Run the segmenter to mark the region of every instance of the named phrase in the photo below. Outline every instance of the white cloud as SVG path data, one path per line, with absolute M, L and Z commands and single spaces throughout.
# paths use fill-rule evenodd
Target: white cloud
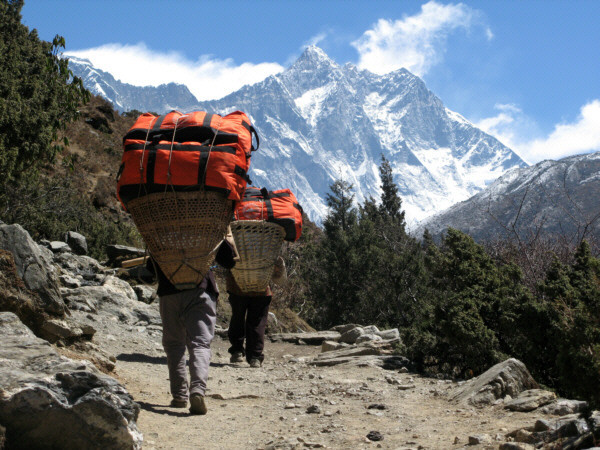
M 322 32 L 310 38 L 302 47 L 302 49 L 303 49 L 310 46 L 316 46 L 326 38 L 328 34 L 328 32 Z
M 563 123 L 555 125 L 553 131 L 545 137 L 531 138 L 533 132 L 537 127 L 533 121 L 529 118 L 515 105 L 496 105 L 496 109 L 500 111 L 498 115 L 480 120 L 475 123 L 478 127 L 492 135 L 514 150 L 525 160 L 530 163 L 535 163 L 545 159 L 559 159 L 567 156 L 595 151 L 600 151 L 600 100 L 596 99 L 586 104 L 581 108 L 579 116 L 571 123 Z
M 186 85 L 195 96 L 200 100 L 218 99 L 238 89 L 247 84 L 253 84 L 263 80 L 268 76 L 282 71 L 283 67 L 276 63 L 244 63 L 236 65 L 232 59 L 216 59 L 209 55 L 203 55 L 196 61 L 189 60 L 183 54 L 174 51 L 166 52 L 151 51 L 143 42 L 135 45 L 107 44 L 93 48 L 66 52 L 66 55 L 89 59 L 95 67 L 108 72 L 123 82 L 139 86 L 151 85 L 155 86 L 166 83 L 174 82 Z
M 459 28 L 469 29 L 472 25 L 480 20 L 480 14 L 476 11 L 461 3 L 443 5 L 434 1 L 430 1 L 421 7 L 421 11 L 417 14 L 412 16 L 405 16 L 400 20 L 393 21 L 381 19 L 352 44 L 358 51 L 359 55 L 358 66 L 378 74 L 383 74 L 403 67 L 420 76 L 426 73 L 430 68 L 441 60 L 444 51 L 447 36 L 453 31 Z M 493 33 L 488 27 L 485 31 L 487 39 L 493 39 Z

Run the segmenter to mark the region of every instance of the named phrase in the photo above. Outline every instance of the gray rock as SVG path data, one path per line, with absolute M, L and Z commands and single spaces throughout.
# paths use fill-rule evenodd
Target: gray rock
M 67 289 L 63 288 L 63 296 L 67 304 L 70 308 L 84 312 L 101 313 L 117 318 L 122 322 L 129 324 L 136 324 L 139 322 L 161 324 L 159 315 L 155 308 L 139 301 L 135 292 L 131 286 L 125 281 L 110 275 L 105 277 L 101 286 L 84 286 L 74 289 Z
M 394 329 L 384 330 L 377 333 L 383 340 L 393 340 L 398 339 L 400 338 L 400 334 L 398 329 L 396 328 L 392 328 Z
M 13 255 L 18 275 L 22 278 L 27 288 L 37 293 L 42 301 L 44 310 L 53 315 L 65 316 L 67 309 L 60 295 L 58 275 L 51 262 L 47 256 L 20 225 L 0 225 L 0 248 L 10 251 Z
M 401 356 L 375 355 L 362 355 L 360 356 L 353 356 L 329 358 L 322 358 L 318 357 L 308 363 L 311 365 L 318 366 L 333 366 L 341 364 L 345 364 L 360 367 L 364 367 L 368 366 L 375 367 L 380 367 L 391 370 L 410 365 L 409 359 Z M 328 353 L 318 355 L 320 356 L 330 354 Z
M 290 342 L 298 344 L 300 340 L 304 341 L 307 345 L 321 345 L 326 340 L 331 340 L 335 341 L 339 339 L 340 333 L 333 331 L 321 331 L 319 332 L 293 333 L 279 333 L 270 335 L 270 339 L 275 342 L 279 341 Z
M 142 436 L 135 425 L 140 409 L 122 385 L 112 378 L 101 374 L 88 362 L 71 360 L 58 354 L 48 342 L 38 338 L 11 313 L 0 313 L 0 358 L 3 362 L 0 366 L 0 421 L 6 428 L 7 445 L 12 446 L 11 441 L 24 448 L 39 446 L 41 442 L 47 448 L 141 448 Z
M 341 334 L 343 334 L 348 331 L 352 329 L 357 327 L 361 327 L 361 325 L 357 324 L 345 324 L 343 325 L 338 325 L 331 328 L 330 331 L 335 331 Z
M 51 319 L 43 323 L 40 332 L 40 336 L 52 343 L 62 340 L 64 342 L 72 342 L 81 339 L 91 339 L 96 331 L 92 326 L 79 324 L 70 319 L 63 320 L 57 319 Z
M 70 253 L 60 253 L 62 254 L 54 255 L 53 262 L 68 272 L 71 276 L 75 275 L 79 275 L 88 280 L 93 280 L 97 274 L 104 273 L 106 269 L 96 260 L 90 257 L 83 255 L 77 255 Z
M 310 406 L 309 406 L 306 411 L 307 414 L 319 414 L 321 413 L 321 409 L 319 405 L 315 404 Z
M 534 427 L 534 431 L 539 432 L 547 431 L 551 429 L 552 426 L 550 422 L 546 420 L 542 419 L 538 419 L 535 423 Z
M 542 413 L 546 414 L 562 416 L 569 414 L 577 413 L 581 411 L 587 407 L 587 402 L 583 401 L 576 400 L 562 399 L 557 399 L 557 400 L 543 407 L 541 410 Z
M 363 330 L 365 334 L 375 334 L 375 335 L 379 334 L 380 330 L 374 325 L 371 325 L 363 327 Z
M 126 246 L 120 245 L 106 245 L 106 252 L 108 257 L 111 262 L 114 262 L 118 260 L 123 260 L 132 259 L 145 256 L 146 252 L 144 249 Z
M 87 255 L 88 249 L 86 238 L 82 235 L 76 232 L 72 231 L 68 231 L 66 234 L 65 239 L 66 242 L 76 255 Z
M 227 339 L 228 337 L 228 328 L 225 328 L 225 329 L 217 325 L 215 328 L 215 335 L 220 337 L 224 339 Z
M 522 392 L 515 398 L 505 403 L 505 408 L 510 410 L 517 411 L 526 412 L 534 410 L 551 402 L 556 399 L 556 395 L 552 392 L 540 389 L 531 389 Z
M 515 436 L 515 441 L 525 443 L 534 444 L 537 440 L 533 433 L 532 432 L 525 429 L 520 429 L 522 430 L 518 430 Z
M 78 278 L 76 278 L 70 275 L 69 275 L 64 274 L 59 276 L 59 279 L 62 285 L 66 287 L 72 288 L 76 288 L 81 286 L 82 285 L 82 281 Z
M 340 336 L 339 341 L 340 342 L 348 343 L 350 344 L 354 344 L 358 338 L 364 334 L 365 334 L 364 329 L 361 327 L 356 327 L 354 328 L 349 330 L 345 332 Z
M 350 345 L 343 343 L 341 343 L 333 341 L 324 341 L 321 346 L 321 352 L 327 352 L 339 350 L 347 347 Z
M 479 376 L 468 381 L 458 387 L 451 393 L 450 399 L 458 403 L 466 403 L 478 406 L 488 405 L 499 399 L 501 399 L 508 395 L 515 397 L 525 390 L 539 387 L 523 363 L 513 358 L 511 358 L 501 363 L 497 364 Z
M 348 347 L 346 343 L 346 347 L 343 347 L 337 350 L 333 350 L 317 355 L 316 359 L 320 360 L 340 358 L 344 358 L 357 356 L 368 355 L 379 355 L 382 353 L 380 349 L 368 347 L 359 347 L 349 346 Z
M 156 293 L 155 289 L 145 285 L 138 285 L 133 287 L 134 291 L 137 295 L 137 299 L 142 302 L 148 304 L 152 303 L 156 297 Z
M 57 253 L 70 252 L 72 250 L 66 242 L 60 241 L 53 241 L 49 243 L 49 248 L 53 253 Z
M 480 445 L 484 444 L 489 443 L 492 441 L 491 436 L 490 436 L 486 434 L 479 434 L 475 435 L 472 435 L 468 437 L 468 441 L 469 445 Z
M 369 342 L 373 342 L 382 341 L 381 337 L 375 334 L 369 334 L 364 334 L 360 336 L 356 339 L 355 344 L 359 344 Z

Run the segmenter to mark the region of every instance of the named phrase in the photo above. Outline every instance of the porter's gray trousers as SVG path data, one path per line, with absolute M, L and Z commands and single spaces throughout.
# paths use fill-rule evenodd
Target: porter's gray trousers
M 204 394 L 206 387 L 211 354 L 210 345 L 214 336 L 216 320 L 216 309 L 218 294 L 206 291 L 200 288 L 196 288 L 160 297 L 160 311 L 163 327 L 163 336 L 162 343 L 167 356 L 171 393 L 174 398 L 181 399 L 187 399 L 189 394 Z M 185 351 L 187 346 L 189 356 L 189 367 L 190 377 L 189 390 L 187 380 Z

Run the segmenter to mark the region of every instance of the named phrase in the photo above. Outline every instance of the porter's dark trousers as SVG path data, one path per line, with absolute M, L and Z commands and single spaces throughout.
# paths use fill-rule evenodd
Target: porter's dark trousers
M 210 346 L 215 332 L 217 298 L 218 294 L 206 291 L 200 288 L 196 288 L 160 297 L 160 311 L 163 327 L 163 337 L 162 342 L 167 356 L 171 393 L 175 399 L 187 399 L 189 394 L 199 394 L 204 395 L 208 378 L 208 372 L 211 354 Z M 189 364 L 190 382 L 188 387 L 185 352 L 187 347 L 189 355 Z
M 232 315 L 229 327 L 228 335 L 231 345 L 229 353 L 240 352 L 246 356 L 246 360 L 258 359 L 262 362 L 264 359 L 263 348 L 264 350 L 264 335 L 268 317 L 269 307 L 272 296 L 241 296 L 230 293 L 229 300 L 232 310 Z M 244 339 L 246 344 L 244 349 Z

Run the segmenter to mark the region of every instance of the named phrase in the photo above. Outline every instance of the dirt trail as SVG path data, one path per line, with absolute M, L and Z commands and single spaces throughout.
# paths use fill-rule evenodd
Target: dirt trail
M 207 396 L 208 412 L 207 416 L 189 416 L 187 410 L 170 408 L 166 362 L 160 343 L 160 332 L 149 332 L 133 327 L 126 335 L 104 339 L 103 346 L 117 356 L 116 374 L 143 409 L 137 423 L 144 436 L 144 449 L 193 449 L 333 448 L 338 449 L 378 448 L 450 449 L 466 447 L 470 435 L 489 434 L 493 440 L 490 444 L 470 446 L 468 448 L 497 448 L 507 432 L 533 424 L 538 416 L 532 413 L 512 413 L 495 406 L 479 410 L 450 404 L 444 396 L 453 387 L 453 382 L 371 367 L 338 366 L 332 367 L 313 367 L 306 363 L 320 351 L 318 347 L 266 342 L 266 361 L 261 369 L 252 369 L 246 364 L 230 365 L 226 341 L 217 337 L 213 343 L 213 355 Z M 381 433 L 383 440 L 371 443 L 366 437 L 372 430 Z M 414 385 L 414 388 L 402 389 L 385 378 L 396 378 L 401 385 Z M 306 409 L 317 404 L 320 412 L 308 413 Z

